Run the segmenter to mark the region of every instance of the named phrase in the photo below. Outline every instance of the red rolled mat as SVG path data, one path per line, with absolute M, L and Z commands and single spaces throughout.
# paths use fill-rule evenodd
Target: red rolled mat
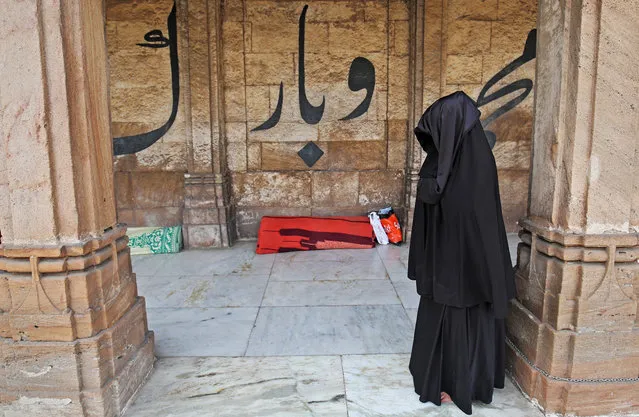
M 367 216 L 331 217 L 276 217 L 266 216 L 262 218 L 258 234 L 258 239 L 256 253 L 263 254 L 310 250 L 351 248 L 362 249 L 374 247 L 374 232 Z

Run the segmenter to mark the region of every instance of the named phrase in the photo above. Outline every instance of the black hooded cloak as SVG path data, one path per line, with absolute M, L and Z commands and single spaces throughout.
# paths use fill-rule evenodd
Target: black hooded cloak
M 411 358 L 410 368 L 420 400 L 440 404 L 440 392 L 447 392 L 462 411 L 471 414 L 471 400 L 492 401 L 493 387 L 504 387 L 504 322 L 509 300 L 515 296 L 514 276 L 501 209 L 496 164 L 480 121 L 480 113 L 474 101 L 463 92 L 457 92 L 434 102 L 422 116 L 414 132 L 427 157 L 420 171 L 409 256 L 408 277 L 416 281 L 417 291 L 421 296 Z

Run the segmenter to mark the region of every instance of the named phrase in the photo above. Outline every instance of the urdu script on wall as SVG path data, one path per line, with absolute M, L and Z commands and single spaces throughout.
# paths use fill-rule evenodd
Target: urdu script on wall
M 113 138 L 114 155 L 134 154 L 149 147 L 159 140 L 172 126 L 177 116 L 180 94 L 176 7 L 175 2 L 167 19 L 168 39 L 160 29 L 153 29 L 144 35 L 144 42 L 136 43 L 141 48 L 169 48 L 171 72 L 172 98 L 172 106 L 169 118 L 162 126 L 149 132 L 128 136 Z M 529 79 L 521 79 L 508 84 L 489 94 L 488 91 L 503 79 L 523 65 L 536 58 L 536 28 L 529 32 L 522 54 L 511 62 L 489 79 L 479 94 L 476 105 L 480 107 L 516 92 L 520 93 L 498 108 L 481 122 L 485 129 L 499 117 L 511 110 L 524 100 L 532 91 L 533 81 Z M 347 115 L 339 120 L 346 121 L 360 117 L 368 111 L 375 88 L 375 67 L 371 61 L 363 57 L 355 57 L 351 63 L 348 76 L 348 87 L 352 91 L 366 90 L 366 95 L 360 104 Z M 307 98 L 304 61 L 305 49 L 305 22 L 308 5 L 304 5 L 299 20 L 298 82 L 300 115 L 307 124 L 316 124 L 321 121 L 325 107 L 325 96 L 319 105 L 312 105 Z M 284 83 L 280 82 L 279 95 L 276 107 L 268 120 L 250 130 L 255 131 L 271 129 L 279 122 L 283 105 Z M 324 153 L 316 144 L 310 142 L 297 153 L 311 168 Z M 492 149 L 496 141 L 496 135 L 487 129 L 486 134 Z

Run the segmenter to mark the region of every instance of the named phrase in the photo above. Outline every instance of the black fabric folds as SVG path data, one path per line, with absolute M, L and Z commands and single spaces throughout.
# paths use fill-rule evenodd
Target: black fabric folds
M 493 388 L 503 388 L 505 381 L 505 327 L 504 320 L 496 320 L 492 314 L 487 303 L 467 308 L 457 308 L 436 303 L 428 298 L 422 297 L 419 306 L 411 358 L 409 366 L 413 379 L 415 390 L 421 402 L 430 402 L 441 406 L 440 392 L 445 392 L 449 394 L 456 405 L 467 414 L 472 414 L 472 401 L 478 400 L 489 405 L 493 399 Z
M 490 305 L 496 318 L 504 318 L 507 312 L 508 301 L 515 296 L 514 277 L 501 209 L 496 164 L 479 119 L 480 113 L 472 99 L 461 91 L 438 100 L 426 110 L 415 129 L 417 139 L 428 154 L 420 172 L 420 181 L 418 185 L 409 255 L 408 277 L 417 282 L 417 292 L 441 304 L 457 307 L 469 307 L 484 302 Z
M 504 323 L 509 301 L 515 294 L 514 276 L 501 208 L 496 163 L 479 119 L 480 113 L 474 101 L 463 92 L 458 92 L 438 100 L 426 110 L 415 129 L 415 136 L 428 155 L 420 172 L 408 261 L 408 277 L 416 282 L 417 291 L 421 296 L 410 363 L 415 389 L 423 402 L 429 401 L 439 405 L 441 392 L 448 393 L 461 410 L 468 414 L 472 412 L 472 400 L 491 403 L 494 387 L 502 388 L 504 384 Z

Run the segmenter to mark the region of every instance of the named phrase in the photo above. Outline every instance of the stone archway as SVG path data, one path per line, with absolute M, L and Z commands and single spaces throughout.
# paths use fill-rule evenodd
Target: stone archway
M 103 9 L 97 5 L 72 0 L 59 5 L 45 2 L 8 6 L 0 33 L 5 61 L 2 67 L 2 131 L 0 177 L 2 252 L 0 259 L 0 408 L 35 414 L 42 411 L 71 415 L 111 415 L 121 410 L 149 371 L 152 361 L 152 333 L 147 331 L 143 299 L 138 297 L 122 228 L 116 225 L 111 159 Z M 533 168 L 528 216 L 522 223 L 518 276 L 519 295 L 509 319 L 510 367 L 517 383 L 549 412 L 575 413 L 581 415 L 636 412 L 639 333 L 637 326 L 637 286 L 639 249 L 637 127 L 637 71 L 633 65 L 638 8 L 618 1 L 562 2 L 539 0 L 539 15 Z M 178 14 L 188 20 L 190 57 L 185 79 L 190 88 L 191 151 L 204 149 L 205 159 L 190 158 L 185 207 L 194 240 L 227 244 L 233 239 L 234 207 L 230 198 L 225 120 L 213 105 L 234 98 L 222 96 L 220 41 L 223 30 L 220 3 L 194 0 L 178 2 Z M 410 2 L 410 55 L 408 125 L 414 122 L 424 108 L 426 45 L 429 34 L 428 12 L 433 2 Z M 411 206 L 415 170 L 422 158 L 419 149 L 412 148 L 405 177 L 405 207 Z M 217 216 L 200 218 L 202 208 L 213 211 Z M 238 12 L 230 1 L 225 12 Z

